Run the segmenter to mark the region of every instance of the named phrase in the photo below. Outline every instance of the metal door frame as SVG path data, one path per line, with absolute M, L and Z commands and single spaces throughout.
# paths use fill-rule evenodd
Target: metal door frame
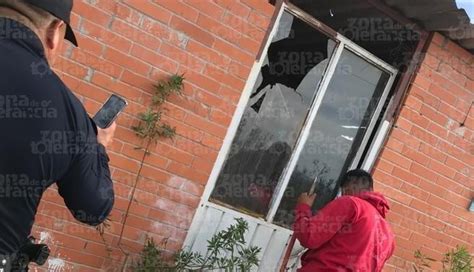
M 200 220 L 205 206 L 214 206 L 226 211 L 241 213 L 244 218 L 253 219 L 264 225 L 270 225 L 274 228 L 291 233 L 291 230 L 285 229 L 271 223 L 277 210 L 303 147 L 309 135 L 309 131 L 318 111 L 325 93 L 333 76 L 337 64 L 344 49 L 347 49 L 385 72 L 389 73 L 390 77 L 382 96 L 378 104 L 365 134 L 362 142 L 351 165 L 353 168 L 362 158 L 362 154 L 374 129 L 376 119 L 380 117 L 380 113 L 397 74 L 398 70 L 393 67 L 324 24 L 294 5 L 285 1 L 281 1 L 277 7 L 275 15 L 273 28 L 269 31 L 264 46 L 252 68 L 230 125 L 200 201 L 198 208 L 191 224 L 190 229 L 185 241 L 185 245 L 191 242 L 194 230 L 202 226 Z M 269 210 L 264 219 L 250 216 L 242 212 L 212 203 L 209 199 L 217 181 L 219 175 L 223 167 L 252 92 L 271 43 L 278 30 L 281 20 L 282 15 L 284 11 L 288 12 L 299 19 L 304 21 L 337 42 L 335 49 L 318 88 L 320 88 L 313 102 L 291 157 L 274 192 Z

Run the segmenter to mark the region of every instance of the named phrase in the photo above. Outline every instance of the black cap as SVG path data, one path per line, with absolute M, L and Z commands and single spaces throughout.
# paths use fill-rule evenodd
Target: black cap
M 24 0 L 28 3 L 37 7 L 50 13 L 59 19 L 65 22 L 67 26 L 65 35 L 65 39 L 69 40 L 73 44 L 78 47 L 77 39 L 70 25 L 70 21 L 71 13 L 73 6 L 73 0 Z

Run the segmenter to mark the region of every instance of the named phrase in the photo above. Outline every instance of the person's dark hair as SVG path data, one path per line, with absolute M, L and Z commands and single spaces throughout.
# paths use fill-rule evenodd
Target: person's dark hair
M 353 184 L 357 184 L 359 188 L 368 189 L 373 189 L 373 180 L 371 174 L 361 169 L 355 169 L 349 171 L 342 177 L 340 186 L 343 187 Z

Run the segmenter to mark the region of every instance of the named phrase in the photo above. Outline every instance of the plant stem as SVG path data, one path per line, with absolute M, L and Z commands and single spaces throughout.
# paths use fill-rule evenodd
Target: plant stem
M 126 211 L 124 216 L 124 220 L 122 225 L 120 234 L 117 246 L 121 251 L 127 257 L 124 262 L 122 267 L 122 271 L 124 271 L 127 259 L 129 254 L 122 248 L 121 243 L 123 237 L 124 229 L 125 228 L 129 213 L 134 197 L 136 190 L 136 189 L 144 163 L 145 160 L 148 153 L 149 147 L 151 143 L 152 139 L 148 138 L 147 142 L 141 161 L 139 169 L 136 176 L 132 190 L 130 201 L 128 203 Z

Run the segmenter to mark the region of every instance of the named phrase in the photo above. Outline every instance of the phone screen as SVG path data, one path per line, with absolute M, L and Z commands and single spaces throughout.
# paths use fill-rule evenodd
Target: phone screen
M 94 121 L 98 127 L 104 129 L 110 126 L 117 117 L 121 111 L 125 108 L 127 104 L 126 100 L 117 95 L 113 94 L 106 102 L 93 118 Z

